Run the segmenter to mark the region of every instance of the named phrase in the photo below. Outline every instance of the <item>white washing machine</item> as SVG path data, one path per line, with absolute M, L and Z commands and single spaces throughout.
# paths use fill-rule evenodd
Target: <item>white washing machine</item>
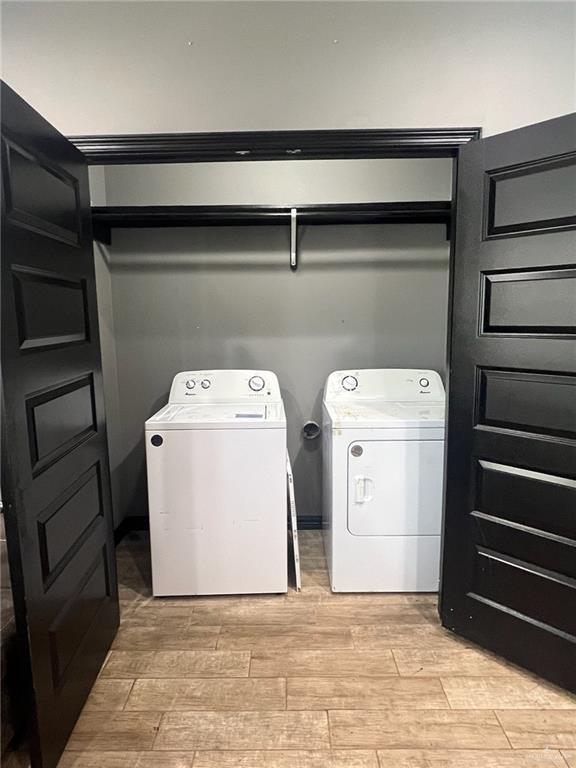
M 158 596 L 287 592 L 287 536 L 286 421 L 277 376 L 269 371 L 215 370 L 181 372 L 173 380 L 168 404 L 145 423 L 152 563 L 153 595 Z
M 323 405 L 323 529 L 332 590 L 338 592 L 401 591 L 437 591 L 439 580 L 445 417 L 445 396 L 442 382 L 437 372 L 426 370 L 381 369 L 332 372 L 326 383 Z

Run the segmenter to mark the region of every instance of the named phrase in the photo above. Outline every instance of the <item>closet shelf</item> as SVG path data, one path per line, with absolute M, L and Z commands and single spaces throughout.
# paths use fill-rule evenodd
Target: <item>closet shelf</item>
M 113 228 L 169 227 L 180 226 L 242 226 L 290 224 L 292 208 L 296 208 L 299 223 L 322 225 L 388 223 L 450 223 L 451 201 L 419 201 L 413 202 L 339 204 L 284 206 L 254 206 L 250 205 L 228 206 L 146 206 L 92 207 L 92 220 L 100 235 Z
M 259 226 L 284 225 L 290 227 L 291 237 L 290 268 L 297 269 L 297 226 L 301 224 L 310 225 L 322 225 L 420 223 L 434 223 L 445 224 L 449 233 L 451 217 L 451 201 L 417 201 L 408 202 L 304 205 L 294 206 L 254 206 L 250 205 L 228 206 L 154 206 L 92 207 L 92 218 L 95 238 L 110 245 L 112 229 L 119 228 L 181 227 L 194 226 Z

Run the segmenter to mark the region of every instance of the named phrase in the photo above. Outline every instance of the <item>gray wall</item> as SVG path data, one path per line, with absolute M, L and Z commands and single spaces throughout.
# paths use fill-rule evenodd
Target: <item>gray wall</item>
M 280 377 L 288 416 L 290 453 L 294 464 L 300 516 L 314 516 L 320 513 L 320 443 L 304 443 L 299 432 L 307 419 L 320 420 L 321 389 L 328 373 L 338 368 L 407 365 L 443 368 L 445 339 L 447 246 L 443 227 L 394 227 L 300 228 L 300 269 L 295 275 L 288 270 L 288 228 L 114 231 L 112 249 L 98 249 L 99 261 L 103 360 L 113 481 L 117 481 L 116 518 L 146 513 L 145 473 L 142 437 L 143 421 L 165 402 L 172 376 L 181 369 L 257 367 L 274 370 Z M 259 162 L 246 164 L 219 163 L 194 165 L 126 166 L 91 169 L 92 200 L 96 204 L 122 205 L 343 202 L 433 199 L 450 199 L 452 162 L 448 159 L 416 160 Z
M 257 130 L 316 128 L 421 127 L 480 124 L 489 135 L 575 110 L 575 4 L 566 2 L 3 2 L 3 78 L 65 134 Z
M 94 256 L 102 365 L 103 383 L 106 413 L 108 446 L 114 519 L 115 527 L 119 524 L 124 516 L 124 507 L 121 500 L 119 463 L 122 452 L 122 444 L 123 426 L 118 383 L 118 373 L 114 316 L 112 297 L 112 280 L 109 249 L 104 244 L 94 243 Z
M 448 246 L 443 225 L 390 225 L 384 226 L 303 228 L 301 234 L 301 268 L 294 274 L 288 270 L 288 233 L 282 228 L 219 228 L 168 230 L 116 231 L 112 251 L 112 284 L 122 433 L 118 436 L 122 513 L 143 514 L 146 509 L 143 421 L 165 403 L 172 376 L 181 369 L 254 367 L 274 370 L 279 375 L 289 423 L 289 447 L 294 467 L 300 516 L 320 514 L 320 443 L 303 443 L 300 429 L 307 419 L 320 420 L 322 391 L 326 375 L 336 368 L 351 367 L 393 366 L 444 368 L 448 270 Z
M 103 381 L 107 424 L 107 437 L 111 478 L 111 487 L 115 527 L 119 524 L 124 516 L 124 510 L 121 498 L 120 487 L 119 457 L 121 453 L 122 417 L 120 409 L 113 300 L 112 295 L 112 280 L 109 248 L 102 243 L 94 242 L 94 262 L 98 309 Z M 91 201 L 93 205 L 106 205 L 106 177 L 104 167 L 91 167 L 89 175 Z
M 449 200 L 451 196 L 452 160 L 443 158 L 423 159 L 409 159 L 266 161 L 255 162 L 139 165 L 116 165 L 97 169 L 105 172 L 107 201 L 110 206 L 137 205 L 226 205 L 243 204 L 266 205 L 296 205 L 308 203 L 333 203 L 430 200 Z

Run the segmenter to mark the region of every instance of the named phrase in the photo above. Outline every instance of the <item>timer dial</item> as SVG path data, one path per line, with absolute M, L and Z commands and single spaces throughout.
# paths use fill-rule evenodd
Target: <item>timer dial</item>
M 249 381 L 249 386 L 252 391 L 259 392 L 265 387 L 265 383 L 264 379 L 260 376 L 252 376 Z
M 351 375 L 346 375 L 342 380 L 342 387 L 347 391 L 352 391 L 356 389 L 358 385 L 358 381 L 356 377 Z

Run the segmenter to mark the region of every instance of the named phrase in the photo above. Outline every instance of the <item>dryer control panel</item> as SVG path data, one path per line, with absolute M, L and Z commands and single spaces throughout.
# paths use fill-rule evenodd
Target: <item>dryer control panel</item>
M 357 369 L 332 372 L 327 379 L 324 396 L 325 402 L 354 401 L 365 399 L 376 399 L 380 401 L 405 402 L 443 402 L 445 397 L 443 383 L 438 373 L 432 370 L 414 369 Z
M 196 401 L 201 402 L 231 402 L 235 403 L 248 402 L 281 402 L 281 396 L 278 380 L 275 374 L 269 371 L 255 370 L 203 370 L 179 372 L 173 379 L 169 400 L 169 404 L 182 404 Z

